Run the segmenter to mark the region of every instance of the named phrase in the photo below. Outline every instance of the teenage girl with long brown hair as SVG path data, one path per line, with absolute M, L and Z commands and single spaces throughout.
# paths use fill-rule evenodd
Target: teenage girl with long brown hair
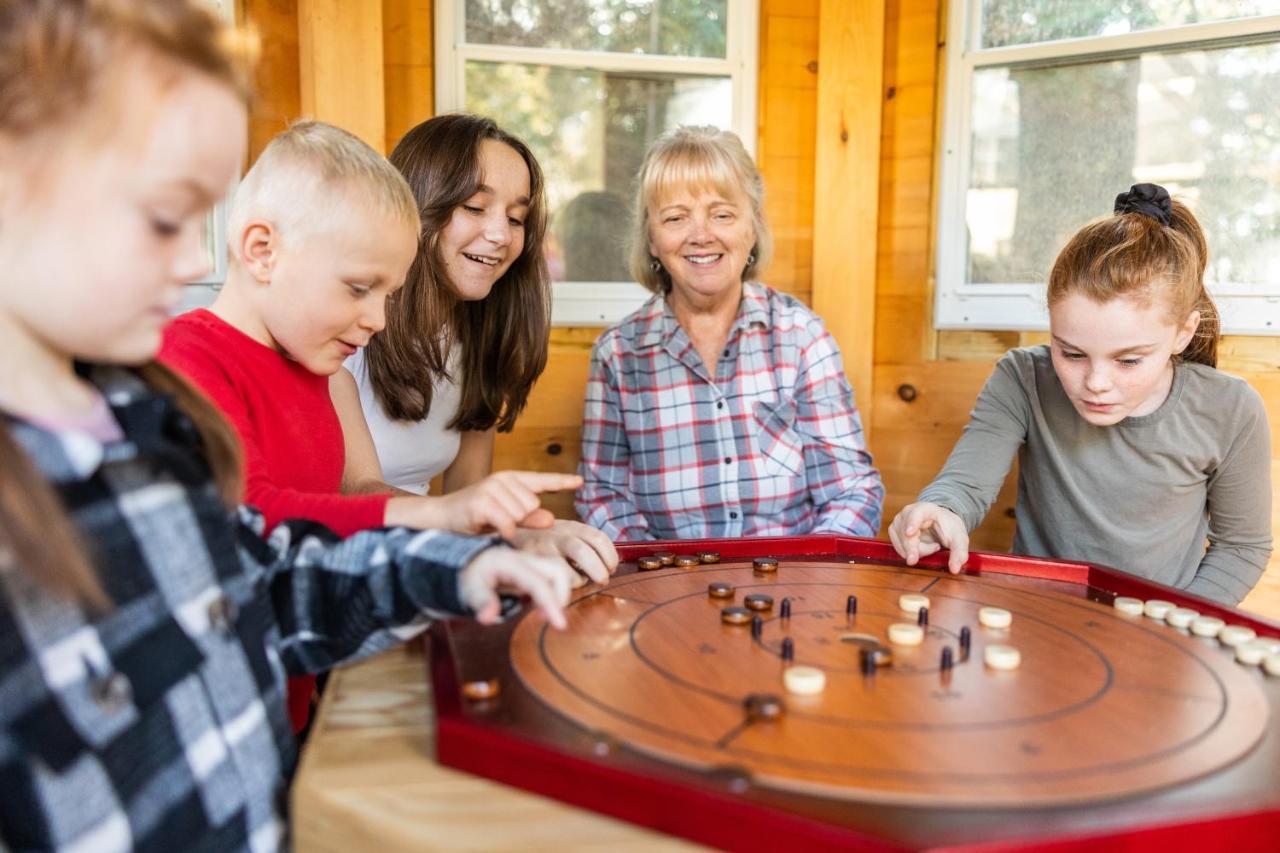
M 498 584 L 525 591 L 560 626 L 573 571 L 562 561 L 521 555 L 489 539 L 400 529 L 363 533 L 341 542 L 320 526 L 289 521 L 262 537 L 261 515 L 234 508 L 240 497 L 239 452 L 230 429 L 208 402 L 152 359 L 182 286 L 206 271 L 201 235 L 205 215 L 241 166 L 246 134 L 247 40 L 190 0 L 10 0 L 0 5 L 0 322 L 7 350 L 0 364 L 0 795 L 0 849 L 273 849 L 285 841 L 281 802 L 296 757 L 283 703 L 284 671 L 316 671 L 390 645 L 396 629 L 430 615 L 474 612 L 487 622 L 499 617 Z
M 542 248 L 547 228 L 543 172 L 527 145 L 486 117 L 451 113 L 430 119 L 409 130 L 388 158 L 406 178 L 419 205 L 423 227 L 418 253 L 401 292 L 387 304 L 387 326 L 335 376 L 330 388 L 342 422 L 346 444 L 345 488 L 352 491 L 391 488 L 423 495 L 432 477 L 443 474 L 443 492 L 450 495 L 491 475 L 495 431 L 511 431 L 546 363 L 550 325 L 550 283 Z M 519 529 L 511 540 L 524 550 L 566 557 L 593 578 L 616 569 L 617 555 L 607 536 L 576 521 L 559 520 L 547 529 Z
M 893 521 L 889 536 L 909 564 L 942 548 L 950 548 L 949 567 L 958 572 L 968 557 L 968 535 L 991 507 L 1017 451 L 1019 465 L 1015 553 L 1103 563 L 1220 603 L 1237 604 L 1257 582 L 1271 554 L 1270 434 L 1262 399 L 1248 384 L 1216 370 L 1219 319 L 1204 282 L 1208 245 L 1192 212 L 1157 185 L 1139 183 L 1116 199 L 1114 214 L 1088 224 L 1073 236 L 1058 256 L 1048 281 L 1051 344 L 1011 351 L 1000 362 L 978 398 L 969 424 L 939 475 Z

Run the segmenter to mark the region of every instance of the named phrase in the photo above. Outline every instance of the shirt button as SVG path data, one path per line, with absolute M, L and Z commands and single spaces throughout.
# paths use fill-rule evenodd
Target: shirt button
M 120 672 L 114 672 L 110 674 L 95 679 L 91 682 L 90 689 L 93 700 L 104 712 L 113 713 L 124 709 L 132 699 L 132 687 L 128 678 Z
M 736 511 L 732 511 L 729 513 L 729 517 L 736 520 L 738 518 L 738 514 Z
M 723 357 L 725 358 L 729 358 L 730 356 L 730 350 L 726 348 L 723 352 Z
M 724 402 L 722 401 L 717 401 L 716 406 L 717 409 L 723 409 L 724 407 Z
M 726 457 L 724 461 L 725 461 L 725 464 L 732 464 L 732 460 L 733 461 L 731 457 Z
M 225 595 L 221 595 L 210 603 L 207 612 L 209 623 L 212 629 L 223 635 L 227 635 L 231 633 L 238 614 L 238 610 L 234 601 Z

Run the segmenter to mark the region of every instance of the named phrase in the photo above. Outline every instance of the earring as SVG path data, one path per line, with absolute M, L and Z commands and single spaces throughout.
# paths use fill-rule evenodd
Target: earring
M 747 267 L 755 264 L 757 259 L 754 251 L 748 254 L 747 261 Z
M 657 258 L 652 258 L 649 265 L 651 270 L 656 273 L 662 270 L 662 265 Z

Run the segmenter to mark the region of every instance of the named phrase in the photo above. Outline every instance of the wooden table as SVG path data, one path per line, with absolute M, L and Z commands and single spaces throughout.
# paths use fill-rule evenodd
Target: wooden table
M 686 842 L 442 766 L 435 762 L 435 728 L 427 670 L 419 641 L 413 642 L 332 674 L 292 791 L 294 845 L 302 853 L 361 850 L 392 851 L 455 849 L 583 849 L 683 851 L 702 849 Z

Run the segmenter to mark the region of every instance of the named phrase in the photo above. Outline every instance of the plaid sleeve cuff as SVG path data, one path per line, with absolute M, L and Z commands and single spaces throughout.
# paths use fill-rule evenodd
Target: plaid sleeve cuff
M 489 548 L 506 544 L 502 538 L 494 536 L 484 537 L 468 536 L 435 530 L 417 532 L 406 544 L 399 560 L 403 587 L 406 594 L 421 610 L 441 610 L 461 615 L 473 615 L 473 611 L 462 602 L 459 587 L 459 573 L 483 551 Z M 440 567 L 453 571 L 440 571 Z

